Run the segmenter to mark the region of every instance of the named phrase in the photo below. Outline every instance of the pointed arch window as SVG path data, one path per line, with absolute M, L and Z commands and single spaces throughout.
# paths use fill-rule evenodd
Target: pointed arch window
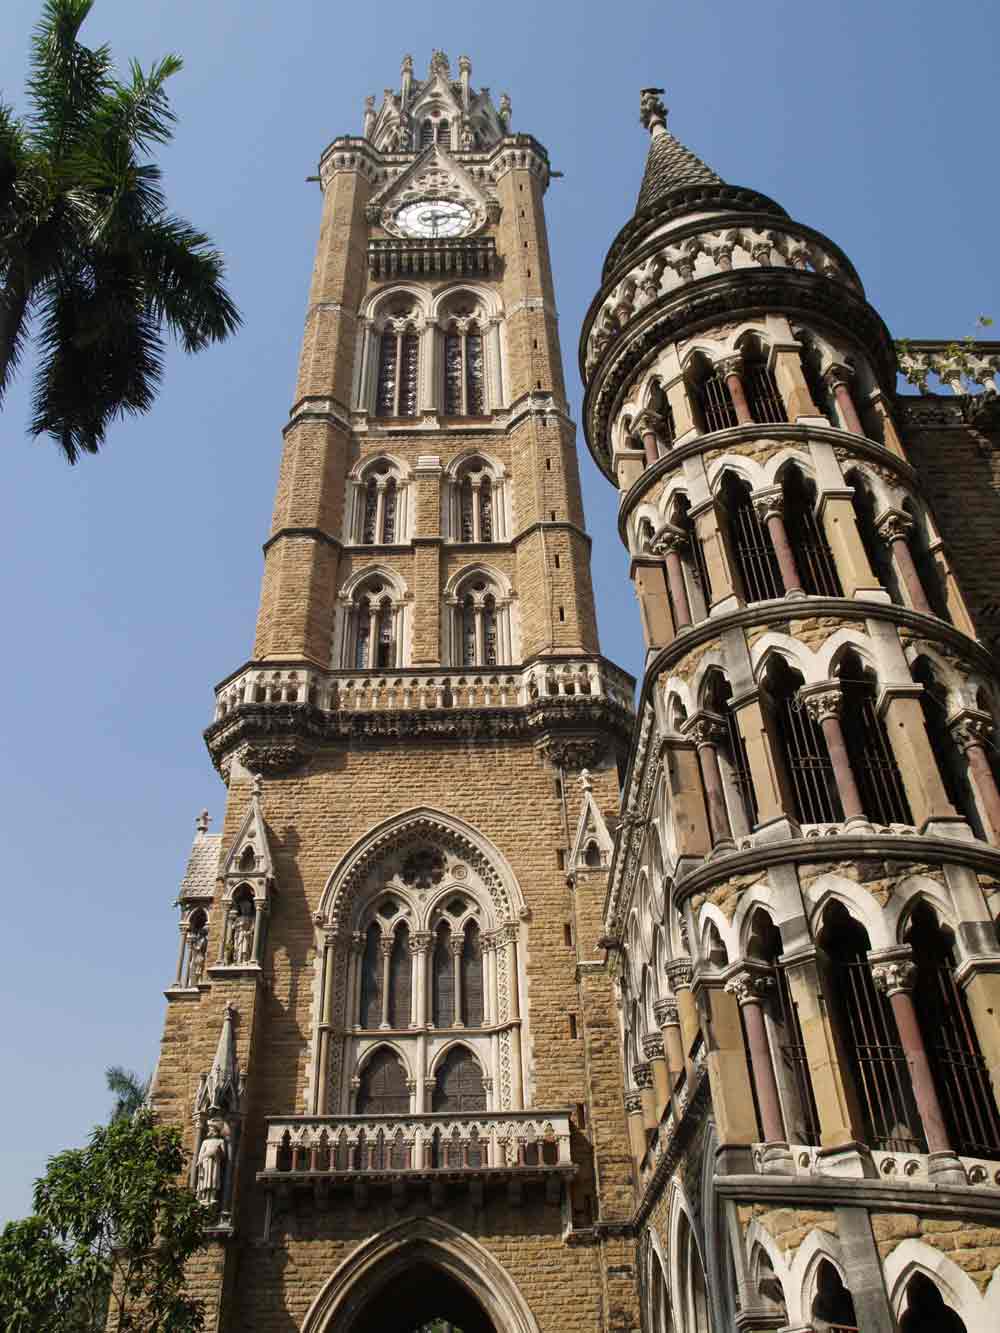
M 463 1010 L 464 1023 L 466 1027 L 482 1027 L 484 1020 L 484 981 L 481 936 L 478 924 L 470 921 L 465 930 L 461 963 Z
M 766 679 L 766 703 L 775 727 L 779 757 L 784 760 L 789 782 L 792 808 L 791 812 L 800 823 L 840 823 L 844 818 L 833 767 L 821 727 L 797 695 L 803 679 L 779 655 L 769 663 Z
M 474 322 L 466 324 L 454 324 L 444 335 L 444 388 L 443 411 L 446 416 L 457 417 L 486 415 L 486 402 L 483 339 L 478 323 Z
M 418 406 L 419 350 L 419 335 L 410 328 L 398 330 L 389 325 L 381 334 L 376 399 L 376 415 L 380 417 L 411 417 L 416 415 Z
M 919 903 L 913 912 L 906 938 L 912 949 L 917 969 L 913 1000 L 950 1142 L 958 1153 L 992 1159 L 1000 1158 L 1000 1116 L 965 995 L 955 979 L 954 935 L 940 924 L 928 903 Z
M 378 526 L 377 522 L 379 502 L 379 491 L 377 479 L 373 476 L 368 480 L 365 490 L 365 496 L 361 539 L 363 544 L 375 544 L 378 536 Z
M 481 1068 L 472 1053 L 465 1046 L 454 1046 L 447 1054 L 438 1069 L 432 1101 L 432 1111 L 455 1114 L 472 1113 L 487 1110 L 486 1095 Z
M 859 1333 L 859 1326 L 853 1300 L 840 1275 L 829 1261 L 821 1260 L 817 1275 L 817 1289 L 812 1305 L 812 1325 L 829 1333 Z
M 451 949 L 451 930 L 447 923 L 442 922 L 435 933 L 435 940 L 432 961 L 433 986 L 432 1005 L 433 1023 L 436 1028 L 451 1026 L 455 1020 L 455 1006 L 454 967 Z
M 410 1100 L 405 1069 L 396 1053 L 387 1048 L 380 1048 L 374 1053 L 361 1072 L 356 1105 L 357 1115 L 362 1116 L 380 1116 L 409 1113 Z
M 770 368 L 763 348 L 755 347 L 746 351 L 743 360 L 742 373 L 745 385 L 748 406 L 754 422 L 761 423 L 787 424 L 788 420 L 787 412 L 773 372 Z
M 876 709 L 876 687 L 872 673 L 866 670 L 855 653 L 849 651 L 842 659 L 838 673 L 843 692 L 841 723 L 850 764 L 865 813 L 880 824 L 912 824 L 913 818 L 885 726 Z
M 452 637 L 454 664 L 469 667 L 495 666 L 509 659 L 510 630 L 509 619 L 509 606 L 500 604 L 492 584 L 483 576 L 473 576 L 461 589 L 454 606 Z
M 785 529 L 792 549 L 804 593 L 839 598 L 843 594 L 832 553 L 815 514 L 816 486 L 806 479 L 796 466 L 786 469 L 782 484 Z
M 381 931 L 377 923 L 373 922 L 366 931 L 361 967 L 361 1008 L 359 1018 L 360 1025 L 365 1028 L 378 1028 L 381 1022 L 382 1010 L 382 972 L 380 948 Z
M 395 1029 L 403 1029 L 409 1027 L 411 1020 L 412 971 L 411 963 L 409 930 L 405 923 L 401 923 L 394 933 L 392 951 L 390 957 L 390 977 L 388 1014 L 390 1026 Z
M 345 664 L 356 670 L 391 670 L 399 665 L 398 628 L 401 606 L 397 605 L 384 584 L 376 582 L 362 587 L 354 596 L 347 618 Z
M 504 527 L 502 507 L 502 485 L 494 476 L 489 464 L 483 459 L 474 458 L 466 461 L 451 486 L 451 494 L 449 528 L 451 537 L 459 541 L 472 544 L 491 543 L 502 538 Z
M 779 598 L 785 594 L 779 565 L 770 538 L 752 500 L 750 485 L 731 472 L 727 472 L 722 486 L 722 497 L 727 519 L 733 554 L 747 601 L 754 602 Z

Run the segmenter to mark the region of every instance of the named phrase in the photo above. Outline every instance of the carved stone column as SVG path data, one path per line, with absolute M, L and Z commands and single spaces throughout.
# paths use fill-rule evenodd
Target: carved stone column
M 784 509 L 784 494 L 780 486 L 765 491 L 755 492 L 751 497 L 758 516 L 767 528 L 778 564 L 784 590 L 786 596 L 805 596 L 802 582 L 788 537 L 783 515 Z
M 641 1096 L 638 1092 L 626 1093 L 624 1103 L 628 1127 L 629 1143 L 636 1179 L 638 1179 L 639 1170 L 646 1151 L 646 1137 Z
M 729 390 L 738 424 L 752 424 L 753 419 L 745 392 L 742 374 L 742 356 L 732 356 L 721 361 L 716 368 L 723 377 Z
M 642 1051 L 652 1076 L 652 1084 L 654 1096 L 654 1111 L 657 1124 L 665 1111 L 670 1099 L 670 1087 L 664 1049 L 664 1043 L 661 1035 L 657 1033 L 643 1037 Z
M 648 1060 L 632 1065 L 632 1072 L 633 1081 L 640 1097 L 644 1129 L 648 1131 L 656 1128 L 659 1118 L 656 1111 L 656 1097 L 653 1085 L 652 1071 Z
M 184 975 L 184 964 L 187 947 L 189 931 L 189 925 L 185 922 L 180 923 L 180 940 L 175 981 L 175 986 L 180 987 L 182 984 L 182 979 Z
M 684 733 L 692 739 L 696 746 L 708 812 L 713 850 L 725 848 L 730 849 L 735 846 L 726 800 L 718 752 L 719 746 L 724 742 L 726 734 L 724 720 L 717 715 L 702 711 L 697 713 L 685 724 Z
M 915 1102 L 921 1118 L 930 1156 L 929 1174 L 939 1181 L 943 1179 L 965 1184 L 965 1174 L 953 1151 L 937 1094 L 912 998 L 917 971 L 916 964 L 896 949 L 892 958 L 877 953 L 869 955 L 874 984 L 888 999 L 893 1012 L 901 1044 L 908 1062 Z
M 667 963 L 665 967 L 671 987 L 676 999 L 681 1037 L 684 1069 L 689 1082 L 692 1076 L 693 1068 L 690 1056 L 691 1050 L 699 1034 L 700 1028 L 697 1010 L 691 988 L 693 968 L 690 959 L 677 959 Z
M 672 996 L 654 1002 L 654 1015 L 660 1027 L 668 1080 L 668 1092 L 672 1093 L 677 1080 L 684 1068 L 684 1060 L 677 1001 Z
M 948 724 L 955 742 L 965 755 L 970 780 L 976 794 L 987 838 L 994 845 L 1000 844 L 1000 792 L 985 748 L 993 729 L 992 720 L 987 713 L 966 709 L 949 719 Z
M 859 436 L 864 436 L 865 432 L 856 409 L 850 386 L 850 380 L 854 374 L 851 368 L 842 364 L 836 364 L 826 369 L 825 378 L 828 386 L 834 397 L 845 427 L 849 432 Z
M 335 978 L 338 967 L 343 965 L 344 950 L 335 932 L 327 929 L 323 937 L 322 992 L 320 1019 L 318 1070 L 314 1100 L 315 1114 L 320 1115 L 328 1114 L 327 1102 L 329 1082 L 329 1056 L 331 1037 L 331 1029 L 334 1023 L 333 1002 Z
M 452 935 L 449 941 L 449 947 L 452 959 L 454 984 L 454 1005 L 453 1026 L 458 1027 L 463 1026 L 464 1009 L 464 998 L 462 992 L 462 977 L 461 964 L 464 947 L 464 935 Z
M 903 511 L 891 510 L 880 516 L 876 523 L 876 530 L 889 547 L 895 567 L 912 608 L 926 615 L 934 614 L 915 566 L 909 544 L 909 535 L 913 526 L 913 519 Z
M 809 693 L 799 690 L 799 697 L 813 721 L 818 723 L 823 733 L 831 763 L 846 823 L 856 822 L 867 823 L 866 817 L 851 766 L 844 739 L 840 719 L 840 711 L 842 704 L 842 691 L 839 684 L 829 683 L 817 689 L 811 687 Z
M 741 1010 L 748 1046 L 751 1071 L 760 1111 L 765 1148 L 763 1168 L 765 1172 L 780 1172 L 792 1169 L 792 1163 L 786 1139 L 777 1081 L 774 1070 L 763 1009 L 764 1000 L 774 985 L 774 978 L 748 968 L 734 975 L 726 984 L 726 990 L 735 996 Z
M 666 445 L 668 434 L 667 423 L 661 415 L 646 409 L 639 414 L 632 426 L 633 432 L 641 438 L 646 464 L 650 466 L 656 463 L 660 456 L 660 445 Z
M 379 941 L 379 948 L 381 975 L 381 1003 L 380 1028 L 385 1029 L 390 1028 L 389 1015 L 391 972 L 391 957 L 393 949 L 393 938 L 382 936 Z
M 674 626 L 676 633 L 691 625 L 692 618 L 681 557 L 681 552 L 688 546 L 688 536 L 683 531 L 669 525 L 658 534 L 652 544 L 652 550 L 663 557 L 673 612 Z
M 365 946 L 365 936 L 359 932 L 354 932 L 351 937 L 350 946 L 350 982 L 348 990 L 349 998 L 349 1009 L 346 1026 L 351 1027 L 361 1026 L 361 1014 L 362 964 Z
M 433 938 L 431 932 L 414 932 L 409 939 L 409 949 L 413 963 L 411 1011 L 411 1026 L 419 1028 L 427 1025 L 431 1018 L 430 1010 L 427 965 Z

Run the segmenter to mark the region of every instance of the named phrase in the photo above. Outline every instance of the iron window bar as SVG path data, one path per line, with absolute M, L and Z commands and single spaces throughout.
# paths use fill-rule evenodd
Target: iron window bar
M 780 598 L 785 593 L 778 564 L 770 538 L 756 511 L 747 488 L 740 484 L 739 492 L 731 511 L 731 517 L 736 557 L 748 602 L 755 602 Z
M 798 820 L 803 823 L 839 823 L 843 821 L 843 811 L 837 790 L 834 772 L 821 728 L 796 695 L 787 695 L 779 702 L 778 719 L 786 762 L 792 784 Z
M 877 713 L 871 685 L 867 680 L 840 677 L 843 691 L 842 725 L 849 758 L 864 810 L 870 819 L 885 825 L 895 823 L 911 825 L 913 820 L 900 774 L 883 724 Z
M 786 1038 L 779 1046 L 782 1061 L 792 1078 L 797 1095 L 805 1142 L 811 1145 L 820 1143 L 820 1130 L 818 1112 L 815 1101 L 804 1040 L 796 1006 L 792 998 L 785 969 L 779 965 L 775 966 L 777 1004 L 780 1019 Z
M 744 369 L 744 379 L 749 407 L 754 421 L 759 423 L 788 424 L 788 415 L 774 376 L 770 369 L 761 364 L 751 364 Z
M 698 397 L 707 431 L 712 432 L 736 426 L 738 421 L 730 390 L 723 376 L 718 372 L 706 377 L 698 388 Z

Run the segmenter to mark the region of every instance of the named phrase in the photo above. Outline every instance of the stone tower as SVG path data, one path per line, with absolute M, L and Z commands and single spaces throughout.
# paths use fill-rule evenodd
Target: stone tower
M 160 1116 L 189 1127 L 195 1185 L 218 1219 L 191 1279 L 218 1330 L 414 1330 L 437 1317 L 468 1333 L 633 1327 L 635 1294 L 627 1226 L 633 1199 L 613 993 L 599 936 L 635 683 L 599 654 L 574 436 L 565 397 L 543 205 L 550 172 L 545 148 L 511 127 L 511 100 L 472 86 L 470 61 L 435 52 L 422 80 L 406 57 L 399 89 L 366 102 L 362 135 L 336 138 L 319 162 L 323 209 L 294 400 L 287 425 L 252 659 L 222 682 L 206 743 L 229 791 L 222 833 L 210 835 L 203 815 L 180 894 L 181 948 L 152 1100 Z
M 642 122 L 653 138 L 636 210 L 612 245 L 580 340 L 587 438 L 596 461 L 621 494 L 620 524 L 648 647 L 604 921 L 622 1012 L 643 1328 L 650 1333 L 782 1329 L 982 1331 L 1000 1328 L 1000 952 L 997 935 L 1000 816 L 993 728 L 998 709 L 996 529 L 999 493 L 998 344 L 910 344 L 902 367 L 925 393 L 897 393 L 897 351 L 847 255 L 758 191 L 729 185 L 669 133 L 659 89 L 642 92 Z

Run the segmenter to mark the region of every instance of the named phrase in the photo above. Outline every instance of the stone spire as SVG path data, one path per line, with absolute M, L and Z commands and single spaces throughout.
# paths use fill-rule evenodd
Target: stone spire
M 238 1111 L 242 1090 L 242 1079 L 237 1061 L 235 1039 L 233 1024 L 236 1013 L 235 1006 L 227 1004 L 224 1011 L 223 1024 L 211 1070 L 203 1079 L 198 1098 L 199 1109 L 211 1112 Z
M 646 88 L 641 91 L 640 121 L 651 134 L 651 142 L 644 175 L 637 202 L 636 213 L 641 214 L 656 209 L 667 196 L 677 188 L 699 183 L 722 184 L 722 178 L 675 138 L 666 128 L 667 109 L 662 99 L 663 88 Z

